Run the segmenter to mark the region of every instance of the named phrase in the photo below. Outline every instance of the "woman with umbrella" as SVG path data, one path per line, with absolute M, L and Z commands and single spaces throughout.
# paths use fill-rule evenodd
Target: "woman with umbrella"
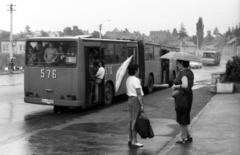
M 192 88 L 194 80 L 194 76 L 193 72 L 189 69 L 189 61 L 177 60 L 177 66 L 180 71 L 176 79 L 175 78 L 175 83 L 172 87 L 172 90 L 180 89 L 184 92 L 187 102 L 187 106 L 186 111 L 182 112 L 176 110 L 176 121 L 179 123 L 181 132 L 181 139 L 177 141 L 176 142 L 176 143 L 183 144 L 187 142 L 191 142 L 192 140 L 192 138 L 190 134 L 188 126 L 190 123 L 190 114 L 193 98 Z M 176 99 L 175 102 L 177 102 Z M 177 104 L 179 103 L 174 103 Z
M 162 59 L 177 60 L 177 66 L 179 71 L 180 71 L 177 77 L 174 82 L 174 84 L 172 88 L 173 91 L 177 90 L 181 90 L 185 94 L 187 106 L 186 110 L 183 112 L 176 110 L 176 121 L 179 123 L 181 131 L 181 139 L 177 141 L 175 142 L 179 144 L 183 144 L 189 142 L 193 140 L 190 134 L 189 128 L 188 125 L 190 125 L 190 115 L 193 98 L 193 95 L 192 88 L 194 80 L 194 76 L 193 72 L 189 69 L 189 62 L 191 61 L 195 61 L 200 62 L 201 60 L 197 57 L 194 55 L 183 52 L 171 52 L 159 57 Z M 175 103 L 176 105 L 178 101 L 175 98 Z

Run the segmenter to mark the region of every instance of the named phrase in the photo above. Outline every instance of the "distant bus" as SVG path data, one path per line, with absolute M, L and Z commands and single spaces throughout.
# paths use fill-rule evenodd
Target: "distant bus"
M 221 53 L 219 52 L 214 49 L 207 49 L 203 52 L 202 63 L 204 65 L 218 65 L 220 63 L 221 59 Z
M 159 59 L 160 56 L 171 51 L 179 51 L 179 48 L 176 48 L 168 46 L 162 46 L 157 44 L 145 43 L 141 41 L 119 40 L 101 39 L 74 37 L 65 37 L 53 38 L 48 37 L 44 38 L 30 38 L 26 40 L 26 57 L 25 62 L 26 66 L 24 72 L 24 101 L 27 103 L 50 105 L 54 106 L 54 113 L 65 107 L 79 107 L 86 108 L 91 106 L 88 101 L 89 87 L 88 79 L 89 75 L 89 51 L 96 50 L 98 53 L 97 58 L 105 61 L 105 74 L 104 79 L 100 87 L 100 102 L 107 105 L 112 103 L 114 96 L 117 96 L 126 93 L 126 89 L 125 82 L 128 74 L 124 76 L 122 84 L 117 93 L 115 90 L 115 80 L 117 71 L 121 65 L 129 56 L 134 55 L 131 63 L 135 63 L 139 64 L 139 76 L 142 80 L 142 85 L 148 93 L 152 93 L 154 84 L 167 84 L 172 85 L 172 81 L 176 76 L 176 61 L 163 60 Z M 48 47 L 51 42 L 57 50 L 57 57 L 54 62 L 46 63 L 43 57 L 43 53 L 36 53 L 34 51 L 29 51 L 28 47 L 36 49 L 37 44 L 41 44 L 44 52 Z M 31 60 L 32 56 L 37 57 L 39 61 L 35 63 Z

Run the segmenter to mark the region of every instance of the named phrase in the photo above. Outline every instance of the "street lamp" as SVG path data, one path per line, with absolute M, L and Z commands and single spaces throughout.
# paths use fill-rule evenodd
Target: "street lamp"
M 100 31 L 99 37 L 101 40 L 101 34 L 102 24 L 105 22 L 110 21 L 112 20 L 105 20 L 107 21 L 103 21 L 99 26 L 99 33 Z

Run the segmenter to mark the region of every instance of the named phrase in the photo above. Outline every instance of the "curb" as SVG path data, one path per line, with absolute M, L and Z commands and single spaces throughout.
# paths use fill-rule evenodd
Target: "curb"
M 167 143 L 166 144 L 163 148 L 158 154 L 159 155 L 166 155 L 169 151 L 170 153 L 170 151 L 175 145 L 174 146 L 176 139 L 176 138 L 180 136 L 180 133 L 174 137 Z M 216 98 L 217 94 L 204 106 L 204 108 L 192 119 L 190 128 L 191 130 L 191 127 L 200 117 L 207 107 L 211 105 L 213 100 Z

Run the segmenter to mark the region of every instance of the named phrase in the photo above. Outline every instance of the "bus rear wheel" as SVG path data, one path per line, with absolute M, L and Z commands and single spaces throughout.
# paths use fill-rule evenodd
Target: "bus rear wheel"
M 153 82 L 154 84 L 152 75 L 149 75 L 148 80 L 147 88 L 146 89 L 147 93 L 151 93 L 153 90 Z
M 56 113 L 58 113 L 64 110 L 66 108 L 62 106 L 54 106 L 53 108 L 53 112 Z
M 104 89 L 104 105 L 110 105 L 112 103 L 113 99 L 113 95 L 114 95 L 113 91 L 113 87 L 112 86 L 109 82 L 107 82 Z

